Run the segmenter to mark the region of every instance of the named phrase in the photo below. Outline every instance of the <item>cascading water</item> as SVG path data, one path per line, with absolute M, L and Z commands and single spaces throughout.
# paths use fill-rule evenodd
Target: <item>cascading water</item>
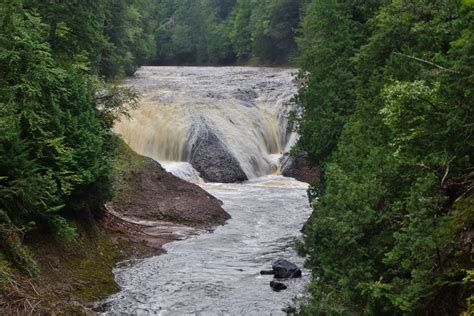
M 282 153 L 295 138 L 288 130 L 287 114 L 291 109 L 290 100 L 296 90 L 292 82 L 294 70 L 269 68 L 231 67 L 142 67 L 129 82 L 143 93 L 142 105 L 131 113 L 132 120 L 123 119 L 114 128 L 136 152 L 162 162 L 167 169 L 179 176 L 183 176 L 176 164 L 170 169 L 168 162 L 190 162 L 196 167 L 195 161 L 198 154 L 195 149 L 200 138 L 212 134 L 221 142 L 215 160 L 223 153 L 235 159 L 236 168 L 240 168 L 248 179 L 254 178 L 268 174 L 276 169 L 273 155 Z M 216 167 L 222 169 L 228 168 L 229 158 L 226 163 Z M 189 177 L 189 165 L 183 164 L 183 168 L 188 169 L 184 176 Z M 202 169 L 207 166 L 198 166 Z
M 132 262 L 125 262 L 113 271 L 122 290 L 99 303 L 96 308 L 106 314 L 201 315 L 270 315 L 285 314 L 282 310 L 297 296 L 302 294 L 310 273 L 304 269 L 302 278 L 284 281 L 289 288 L 282 292 L 275 292 L 269 287 L 272 276 L 260 276 L 260 270 L 268 269 L 275 260 L 283 258 L 302 266 L 303 258 L 297 256 L 292 246 L 311 211 L 306 194 L 307 184 L 278 175 L 281 153 L 290 149 L 297 136 L 287 130 L 287 114 L 290 108 L 286 105 L 295 91 L 292 81 L 292 70 L 265 68 L 221 67 L 143 67 L 128 83 L 140 89 L 144 96 L 141 107 L 133 112 L 131 120 L 123 120 L 114 128 L 135 151 L 158 160 L 172 173 L 186 180 L 198 183 L 206 190 L 223 201 L 223 207 L 232 217 L 224 226 L 220 226 L 212 233 L 204 233 L 164 245 L 166 254 Z M 242 183 L 205 183 L 194 168 L 200 168 L 201 175 L 219 180 L 242 179 L 239 170 L 249 181 Z

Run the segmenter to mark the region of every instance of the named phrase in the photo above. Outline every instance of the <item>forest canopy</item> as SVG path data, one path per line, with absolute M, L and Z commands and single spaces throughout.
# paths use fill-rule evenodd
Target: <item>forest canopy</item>
M 294 36 L 300 20 L 301 5 L 299 0 L 186 0 L 179 1 L 168 0 L 158 1 L 159 22 L 156 45 L 157 51 L 153 61 L 156 64 L 219 64 L 246 63 L 253 59 L 253 63 L 262 64 L 287 64 L 290 57 L 296 55 L 296 47 Z
M 302 36 L 297 39 L 301 54 L 298 58 L 301 85 L 297 98 L 303 110 L 298 118 L 299 150 L 304 152 L 313 164 L 321 166 L 325 179 L 311 188 L 314 212 L 301 251 L 309 255 L 307 264 L 312 270 L 311 299 L 300 313 L 307 315 L 359 314 L 372 315 L 457 315 L 464 311 L 468 315 L 474 312 L 472 242 L 474 219 L 473 191 L 474 127 L 474 37 L 474 7 L 472 1 L 420 0 L 333 1 L 313 0 L 309 5 L 302 23 Z

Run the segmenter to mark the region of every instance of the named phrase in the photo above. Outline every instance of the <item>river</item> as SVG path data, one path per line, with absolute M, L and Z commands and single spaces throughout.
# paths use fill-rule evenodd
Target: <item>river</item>
M 166 254 L 140 260 L 123 262 L 113 271 L 122 290 L 100 303 L 106 314 L 205 315 L 274 315 L 285 314 L 283 309 L 292 303 L 292 299 L 303 294 L 309 279 L 309 271 L 303 270 L 303 278 L 287 280 L 288 290 L 275 292 L 268 286 L 273 276 L 259 275 L 261 270 L 270 269 L 275 260 L 284 258 L 302 267 L 304 259 L 297 256 L 293 248 L 294 240 L 301 236 L 300 230 L 311 213 L 306 193 L 307 184 L 279 175 L 279 156 L 290 148 L 297 137 L 287 129 L 288 105 L 294 90 L 292 69 L 225 67 L 144 67 L 128 83 L 140 89 L 145 96 L 141 107 L 132 113 L 132 120 L 120 122 L 116 129 L 135 151 L 160 161 L 171 172 L 189 181 L 195 182 L 223 202 L 223 207 L 232 217 L 225 225 L 218 227 L 212 232 L 205 232 L 165 245 Z M 233 162 L 240 167 L 248 180 L 242 183 L 212 183 L 204 181 L 196 169 L 204 166 L 194 164 L 196 133 L 203 131 L 217 135 L 222 144 L 218 149 L 226 151 L 225 163 Z M 216 174 L 225 174 L 227 165 L 215 163 L 208 168 L 224 168 Z

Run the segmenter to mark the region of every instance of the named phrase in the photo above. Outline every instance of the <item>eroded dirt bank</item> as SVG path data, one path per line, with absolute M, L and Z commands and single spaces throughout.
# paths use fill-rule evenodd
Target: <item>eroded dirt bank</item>
M 160 251 L 162 245 L 170 241 L 183 238 L 200 230 L 208 230 L 223 223 L 231 217 L 221 207 L 222 202 L 198 186 L 180 179 L 168 172 L 157 162 L 150 158 L 139 155 L 132 151 L 125 143 L 121 142 L 117 156 L 114 184 L 115 198 L 106 204 L 99 222 L 104 229 L 112 235 L 118 233 L 128 240 L 145 244 L 141 256 L 153 255 Z
M 169 173 L 157 162 L 150 158 L 138 155 L 122 142 L 118 156 L 115 192 L 115 198 L 107 206 L 119 215 L 137 220 L 156 221 L 166 221 L 184 224 L 200 228 L 209 228 L 217 224 L 222 224 L 231 217 L 222 209 L 220 201 L 198 186 L 180 179 Z
M 13 274 L 7 278 L 11 283 L 0 295 L 0 314 L 82 314 L 89 313 L 89 303 L 99 300 L 118 290 L 112 271 L 117 262 L 125 259 L 151 256 L 160 253 L 162 245 L 170 241 L 183 238 L 188 235 L 204 229 L 209 230 L 223 223 L 231 217 L 221 208 L 221 202 L 198 186 L 179 179 L 163 169 L 160 164 L 151 159 L 136 154 L 121 141 L 117 154 L 114 184 L 115 198 L 106 204 L 98 217 L 83 221 L 71 220 L 75 225 L 79 234 L 78 240 L 67 244 L 57 242 L 46 232 L 39 232 L 27 236 L 26 243 L 41 267 L 41 276 L 32 282 L 18 274 Z

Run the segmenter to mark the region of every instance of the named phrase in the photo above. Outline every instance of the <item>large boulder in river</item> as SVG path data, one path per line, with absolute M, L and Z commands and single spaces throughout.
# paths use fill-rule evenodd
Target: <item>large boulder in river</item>
M 247 180 L 247 176 L 242 169 L 238 161 L 229 151 L 223 142 L 209 129 L 200 130 L 192 146 L 191 153 L 190 163 L 200 174 L 203 179 L 210 182 L 219 182 L 224 183 L 241 182 Z
M 280 259 L 273 263 L 272 268 L 274 273 L 274 277 L 277 278 L 292 278 L 301 277 L 302 273 L 300 269 L 294 264 L 284 259 Z

